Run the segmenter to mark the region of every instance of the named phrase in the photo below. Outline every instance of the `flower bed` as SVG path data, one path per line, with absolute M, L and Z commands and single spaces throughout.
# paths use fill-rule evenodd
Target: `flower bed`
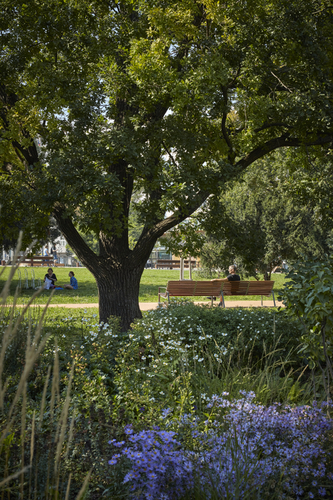
M 305 406 L 297 407 L 274 405 L 267 407 L 253 403 L 254 393 L 244 393 L 241 399 L 230 401 L 225 397 L 214 396 L 208 405 L 211 410 L 208 420 L 204 421 L 187 414 L 178 422 L 179 432 L 156 429 L 134 433 L 130 425 L 125 428 L 126 441 L 111 440 L 110 444 L 118 449 L 109 462 L 113 467 L 122 462 L 129 462 L 131 467 L 124 477 L 124 483 L 129 483 L 133 498 L 174 500 L 193 495 L 194 490 L 202 492 L 197 498 L 228 498 L 233 499 L 262 498 L 315 498 L 326 497 L 325 485 L 333 486 L 332 453 L 327 449 L 328 435 L 332 432 L 333 422 L 325 414 L 322 408 Z M 166 410 L 163 415 L 164 419 L 168 418 L 170 411 Z

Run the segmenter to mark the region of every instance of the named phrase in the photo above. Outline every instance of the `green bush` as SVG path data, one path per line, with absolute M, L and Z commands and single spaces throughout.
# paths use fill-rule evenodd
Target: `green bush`
M 261 401 L 265 403 L 274 400 L 287 400 L 295 402 L 302 397 L 309 397 L 309 387 L 300 387 L 300 376 L 305 367 L 297 354 L 300 332 L 296 323 L 285 317 L 284 313 L 275 310 L 251 309 L 231 309 L 209 308 L 188 303 L 175 303 L 167 308 L 162 308 L 146 313 L 142 320 L 137 321 L 128 337 L 128 341 L 118 352 L 115 382 L 118 393 L 115 397 L 115 407 L 122 410 L 130 421 L 151 423 L 165 406 L 172 406 L 180 414 L 195 409 L 204 411 L 205 398 L 215 393 L 220 393 L 227 390 L 236 396 L 239 389 L 254 390 Z

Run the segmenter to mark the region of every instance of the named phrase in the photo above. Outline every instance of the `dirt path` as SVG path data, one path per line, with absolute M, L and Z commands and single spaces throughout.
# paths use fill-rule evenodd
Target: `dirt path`
M 261 307 L 261 303 L 260 300 L 256 301 L 246 301 L 226 300 L 226 308 L 235 307 Z M 98 303 L 89 303 L 85 304 L 81 303 L 73 304 L 50 304 L 49 307 L 54 308 L 56 307 L 61 308 L 72 308 L 76 309 L 81 308 L 85 309 L 92 308 L 98 308 Z M 140 310 L 145 311 L 155 309 L 158 307 L 158 303 L 150 303 L 140 302 Z M 273 307 L 274 305 L 272 300 L 264 300 L 263 307 Z M 195 304 L 209 304 L 209 301 L 203 301 L 201 302 L 195 302 Z M 283 306 L 282 302 L 276 301 L 276 306 L 278 307 Z M 45 304 L 35 304 L 36 307 L 45 307 Z M 213 307 L 217 307 L 217 303 L 214 303 Z M 23 307 L 23 305 L 18 305 L 18 307 Z

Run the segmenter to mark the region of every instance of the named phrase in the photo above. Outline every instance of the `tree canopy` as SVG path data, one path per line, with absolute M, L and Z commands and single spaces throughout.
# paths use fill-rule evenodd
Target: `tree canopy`
M 15 219 L 24 216 L 26 237 L 39 236 L 49 215 L 53 215 L 71 247 L 96 278 L 100 296 L 100 317 L 104 322 L 112 314 L 121 315 L 124 329 L 139 315 L 138 288 L 142 271 L 157 238 L 192 214 L 206 200 L 219 194 L 226 181 L 236 177 L 252 163 L 278 148 L 290 146 L 331 144 L 333 137 L 332 71 L 333 67 L 332 32 L 332 11 L 327 0 L 233 0 L 229 2 L 183 0 L 178 2 L 142 0 L 31 0 L 28 4 L 21 0 L 0 0 L 1 13 L 0 26 L 1 47 L 0 66 L 0 152 L 1 160 L 0 201 L 3 206 L 2 221 L 10 231 L 15 231 Z M 129 246 L 128 219 L 133 193 L 139 193 L 136 208 L 143 230 L 134 248 Z M 79 231 L 96 233 L 99 243 L 99 253 L 93 252 L 81 237 Z
M 207 234 L 205 244 L 201 246 L 201 256 L 204 267 L 226 269 L 234 262 L 247 274 L 256 276 L 258 272 L 270 275 L 271 271 L 284 260 L 294 261 L 301 258 L 321 258 L 331 250 L 333 222 L 329 212 L 323 217 L 323 198 L 311 199 L 298 195 L 308 185 L 309 177 L 306 166 L 307 162 L 302 151 L 296 151 L 300 158 L 296 159 L 295 151 L 288 149 L 276 152 L 260 160 L 248 168 L 239 181 L 231 183 L 230 188 L 223 193 L 214 213 L 209 210 L 202 210 L 199 215 L 201 226 L 206 228 Z M 221 223 L 216 224 L 217 214 Z M 301 161 L 304 168 L 298 167 Z

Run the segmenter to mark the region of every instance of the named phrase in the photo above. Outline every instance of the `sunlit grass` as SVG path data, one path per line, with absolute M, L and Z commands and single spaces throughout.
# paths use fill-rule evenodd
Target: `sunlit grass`
M 69 282 L 68 272 L 73 269 L 79 284 L 78 290 L 56 290 L 52 299 L 52 304 L 85 304 L 98 303 L 98 295 L 97 286 L 94 278 L 90 272 L 85 268 L 53 268 L 58 280 L 56 286 L 62 286 Z M 139 299 L 140 302 L 157 302 L 158 298 L 158 287 L 166 287 L 168 280 L 178 280 L 180 276 L 179 270 L 170 270 L 164 269 L 158 270 L 146 269 L 143 273 L 140 286 Z M 44 277 L 47 271 L 47 267 L 20 267 L 21 281 L 21 289 L 18 300 L 19 304 L 26 303 L 32 295 L 39 283 L 43 283 Z M 12 303 L 16 288 L 19 284 L 19 273 L 16 271 L 10 287 L 10 291 L 7 299 L 8 303 Z M 285 279 L 285 274 L 276 274 L 271 277 L 275 282 L 274 290 L 276 296 L 281 289 Z M 51 291 L 44 290 L 35 301 L 36 304 L 46 304 Z M 0 278 L 0 290 L 2 289 L 9 274 L 11 267 L 7 267 Z M 247 297 L 241 297 L 241 300 L 260 300 L 260 296 L 249 296 Z M 187 298 L 193 301 L 207 300 L 205 297 Z M 193 279 L 203 280 L 204 278 L 198 277 L 194 271 Z M 229 297 L 225 300 L 239 300 L 239 297 Z M 189 274 L 186 272 L 185 277 Z

